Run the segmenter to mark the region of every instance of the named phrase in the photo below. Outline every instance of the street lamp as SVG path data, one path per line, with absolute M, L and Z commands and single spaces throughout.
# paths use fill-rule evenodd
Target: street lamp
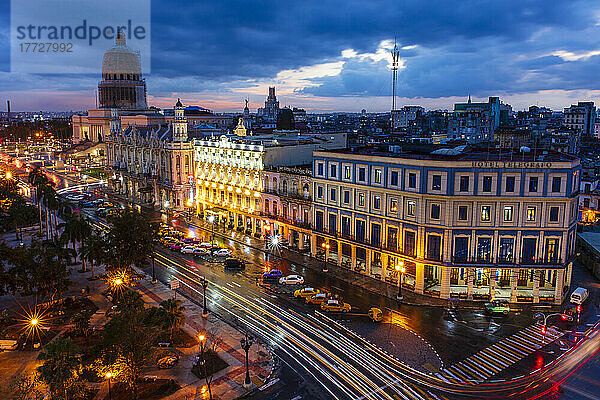
M 198 337 L 199 349 L 199 353 L 203 354 L 204 352 L 204 348 L 205 340 L 206 338 L 204 334 L 199 334 Z
M 244 383 L 244 387 L 248 388 L 249 387 L 250 387 L 252 383 L 250 379 L 249 370 L 249 350 L 253 343 L 253 339 L 251 335 L 250 337 L 246 331 L 245 338 L 240 339 L 241 346 L 245 353 L 246 375 Z
M 112 374 L 111 372 L 107 372 L 105 375 L 108 380 L 108 386 L 109 400 L 111 400 L 111 380 Z
M 402 290 L 403 276 L 406 270 L 404 266 L 404 262 L 400 261 L 396 266 L 395 268 L 397 272 L 398 276 L 398 292 L 397 297 L 398 301 L 403 299 Z
M 214 215 L 210 215 L 208 218 L 208 220 L 211 224 L 211 248 L 215 246 L 213 246 L 214 236 L 214 223 L 215 219 Z M 212 253 L 212 250 L 211 251 Z
M 322 242 L 322 246 L 324 249 L 324 267 L 322 271 L 324 272 L 328 272 L 327 259 L 327 253 L 330 247 L 329 243 L 324 242 L 323 244 Z
M 208 282 L 205 277 L 202 277 L 201 286 L 202 284 L 203 292 L 203 311 L 202 316 L 203 318 L 207 318 L 208 316 L 207 304 L 206 297 L 206 291 L 208 284 Z

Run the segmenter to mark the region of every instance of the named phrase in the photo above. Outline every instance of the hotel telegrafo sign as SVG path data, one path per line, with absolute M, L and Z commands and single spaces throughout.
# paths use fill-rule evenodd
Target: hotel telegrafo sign
M 526 162 L 512 161 L 472 161 L 472 167 L 481 168 L 492 168 L 523 169 L 527 168 L 534 169 L 541 169 L 552 168 L 552 162 L 542 162 L 530 161 Z

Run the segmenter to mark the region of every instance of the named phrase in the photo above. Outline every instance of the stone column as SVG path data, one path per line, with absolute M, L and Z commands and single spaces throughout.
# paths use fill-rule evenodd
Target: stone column
M 311 243 L 311 247 L 310 252 L 311 250 L 311 254 L 314 258 L 316 255 L 316 242 L 317 244 L 316 236 L 313 232 L 310 237 Z
M 356 245 L 351 245 L 351 266 L 352 270 L 355 270 L 357 265 L 356 255 L 357 251 Z
M 304 233 L 300 231 L 298 233 L 298 245 L 300 250 L 304 249 Z
M 442 267 L 441 276 L 441 289 L 440 298 L 444 299 L 448 299 L 450 296 L 450 268 L 445 266 Z
M 465 269 L 467 269 L 467 300 L 471 301 L 472 299 L 473 301 L 473 292 L 474 270 L 471 266 Z
M 490 268 L 490 277 L 489 281 L 490 287 L 490 300 L 494 300 L 495 298 L 496 277 L 496 271 L 498 270 Z
M 511 269 L 511 302 L 515 303 L 517 300 L 517 284 L 519 272 L 519 268 L 515 268 Z
M 424 290 L 424 265 L 420 263 L 417 263 L 416 267 L 415 286 L 415 292 L 419 294 L 423 294 Z
M 342 243 L 339 241 L 337 241 L 337 265 L 340 266 L 341 266 L 342 262 Z
M 533 303 L 539 303 L 539 291 L 540 275 L 541 271 L 537 270 L 534 272 L 533 293 Z
M 557 273 L 555 292 L 555 304 L 562 304 L 563 292 L 564 281 L 564 277 L 565 271 L 560 269 Z
M 372 275 L 371 260 L 371 250 L 367 249 L 366 248 L 365 254 L 366 252 L 366 261 L 365 259 L 366 265 L 366 272 L 368 275 Z

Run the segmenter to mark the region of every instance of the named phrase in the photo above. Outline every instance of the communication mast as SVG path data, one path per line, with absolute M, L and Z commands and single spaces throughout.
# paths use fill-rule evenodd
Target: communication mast
M 394 112 L 396 109 L 396 87 L 397 75 L 399 59 L 399 52 L 396 41 L 395 41 L 393 50 L 391 51 L 392 57 L 392 72 L 393 76 L 392 87 L 392 101 L 391 118 L 391 122 L 392 134 L 395 130 L 395 123 Z

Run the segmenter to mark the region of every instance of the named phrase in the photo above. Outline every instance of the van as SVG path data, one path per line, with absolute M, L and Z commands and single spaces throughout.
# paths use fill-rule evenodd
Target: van
M 580 287 L 578 287 L 578 288 L 574 290 L 570 297 L 570 302 L 574 304 L 583 304 L 587 298 L 589 294 L 587 289 Z

